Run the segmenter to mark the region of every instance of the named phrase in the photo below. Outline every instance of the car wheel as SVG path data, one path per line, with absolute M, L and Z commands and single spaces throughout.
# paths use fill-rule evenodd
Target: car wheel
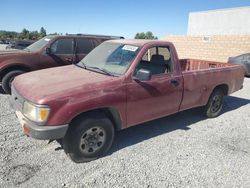
M 217 117 L 220 113 L 223 107 L 223 102 L 224 94 L 222 90 L 220 89 L 216 89 L 216 91 L 215 89 L 209 98 L 208 102 L 206 106 L 204 108 L 205 115 L 209 118 L 213 118 Z
M 78 163 L 91 161 L 96 159 L 104 155 L 110 148 L 113 142 L 115 133 L 113 124 L 106 116 L 100 113 L 88 113 L 74 121 L 70 126 L 70 127 L 62 141 L 63 147 L 65 151 L 74 162 Z
M 3 78 L 2 81 L 2 87 L 5 93 L 10 94 L 11 94 L 11 86 L 12 82 L 16 76 L 20 75 L 21 74 L 25 73 L 24 71 L 20 70 L 16 70 L 8 72 Z

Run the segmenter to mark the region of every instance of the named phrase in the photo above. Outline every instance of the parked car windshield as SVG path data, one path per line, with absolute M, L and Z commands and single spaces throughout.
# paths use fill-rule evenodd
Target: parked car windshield
M 25 48 L 25 50 L 32 51 L 30 52 L 35 52 L 40 50 L 48 44 L 51 39 L 55 37 L 56 36 L 47 36 L 39 40 Z
M 134 58 L 135 58 L 138 52 L 139 47 L 137 46 L 118 43 L 108 42 L 104 42 L 92 51 L 84 58 L 78 63 L 78 65 L 87 69 L 94 70 L 104 72 L 104 73 L 118 76 L 123 74 L 126 72 Z

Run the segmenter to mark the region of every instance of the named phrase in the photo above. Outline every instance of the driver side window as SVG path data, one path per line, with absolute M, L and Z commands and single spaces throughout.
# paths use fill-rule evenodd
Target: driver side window
M 54 42 L 51 46 L 51 53 L 54 54 L 59 54 L 57 55 L 64 54 L 73 54 L 74 44 L 74 43 L 73 39 L 58 39 L 58 40 Z
M 153 47 L 147 50 L 142 59 L 137 67 L 137 70 L 142 69 L 150 70 L 152 75 L 157 75 L 161 74 L 170 73 L 173 71 L 173 67 L 171 59 L 171 54 L 169 48 L 170 47 L 155 46 L 157 47 Z

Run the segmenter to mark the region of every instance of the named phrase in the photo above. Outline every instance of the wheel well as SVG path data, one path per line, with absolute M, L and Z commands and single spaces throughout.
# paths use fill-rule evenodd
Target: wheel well
M 6 69 L 1 70 L 0 77 L 1 82 L 3 78 L 8 72 L 16 70 L 21 70 L 27 72 L 31 71 L 30 68 L 20 65 L 15 65 L 17 66 L 13 66 L 5 68 Z
M 221 89 L 223 91 L 224 95 L 228 95 L 228 85 L 224 84 L 223 84 L 216 86 L 214 89 L 214 90 L 219 89 Z
M 96 109 L 84 112 L 83 112 L 79 114 L 75 117 L 73 118 L 71 122 L 88 113 L 101 113 L 103 114 L 110 119 L 113 124 L 116 131 L 122 130 L 121 129 L 121 120 L 119 112 L 116 109 L 112 108 L 99 108 L 101 109 Z

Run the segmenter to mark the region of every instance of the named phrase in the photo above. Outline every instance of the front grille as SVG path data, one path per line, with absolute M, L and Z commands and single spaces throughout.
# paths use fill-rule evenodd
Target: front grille
M 16 110 L 21 111 L 22 111 L 24 102 L 25 100 L 16 90 L 12 84 L 11 95 L 11 99 L 13 102 L 15 106 Z

